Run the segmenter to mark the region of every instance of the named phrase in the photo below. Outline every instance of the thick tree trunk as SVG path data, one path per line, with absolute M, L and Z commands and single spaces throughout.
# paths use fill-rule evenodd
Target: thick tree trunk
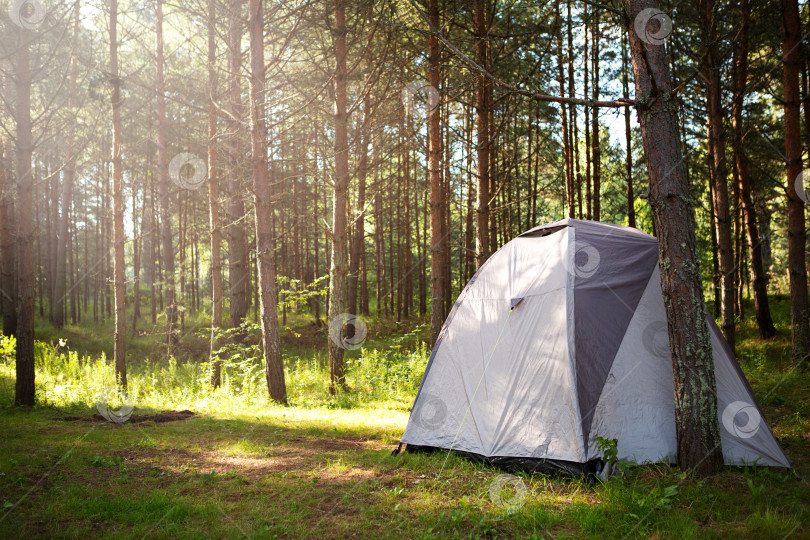
M 442 234 L 443 209 L 445 197 L 441 175 L 441 127 L 440 123 L 441 103 L 431 103 L 428 128 L 429 140 L 430 208 L 431 281 L 431 346 L 435 345 L 444 321 L 443 301 L 444 297 L 443 255 L 442 250 L 443 243 Z M 429 35 L 428 83 L 437 93 L 440 85 L 440 54 L 438 38 L 434 34 Z M 436 29 L 439 25 L 439 17 L 438 0 L 429 0 L 429 15 L 431 26 Z
M 0 291 L 0 304 L 2 308 L 3 326 L 2 331 L 5 336 L 17 335 L 17 305 L 16 248 L 16 228 L 15 201 L 17 197 L 16 184 L 13 177 L 10 156 L 4 155 L 4 141 L 0 138 L 0 279 L 4 285 Z
M 33 191 L 32 161 L 33 143 L 31 113 L 31 90 L 32 74 L 29 49 L 32 36 L 31 32 L 21 28 L 18 32 L 17 50 L 15 55 L 16 95 L 15 116 L 16 128 L 17 222 L 17 243 L 16 247 L 17 265 L 16 271 L 17 283 L 17 330 L 15 405 L 33 406 L 35 402 L 34 331 L 34 287 L 35 275 L 33 251 L 34 229 L 32 189 Z
M 262 0 L 250 0 L 248 26 L 250 38 L 250 91 L 252 176 L 257 255 L 259 300 L 266 379 L 270 398 L 275 401 L 286 404 L 287 397 L 280 344 L 280 335 L 277 311 L 278 302 L 273 233 L 273 211 L 271 207 L 271 190 L 267 175 L 268 168 L 266 146 L 267 130 L 266 126 L 264 41 Z
M 706 103 L 711 143 L 709 147 L 713 170 L 713 205 L 716 222 L 718 249 L 718 260 L 721 284 L 721 303 L 722 332 L 733 350 L 735 344 L 735 333 L 734 308 L 735 302 L 734 255 L 729 206 L 728 187 L 728 168 L 725 154 L 726 136 L 723 122 L 724 114 L 722 107 L 720 74 L 721 60 L 716 44 L 717 33 L 714 17 L 714 0 L 698 0 L 700 19 L 701 37 L 705 47 L 704 74 L 706 89 Z
M 207 0 L 208 90 L 208 140 L 207 149 L 208 153 L 209 201 L 210 256 L 211 264 L 212 308 L 210 345 L 209 354 L 212 365 L 211 383 L 214 388 L 220 387 L 222 362 L 216 354 L 220 347 L 218 338 L 222 324 L 222 280 L 221 257 L 221 232 L 219 222 L 219 181 L 217 169 L 217 109 L 216 100 L 217 96 L 216 47 L 216 21 L 215 0 Z
M 167 336 L 168 354 L 173 355 L 176 344 L 177 307 L 176 307 L 174 274 L 175 270 L 172 227 L 172 196 L 169 185 L 167 148 L 168 142 L 168 129 L 166 115 L 164 71 L 163 30 L 163 0 L 156 0 L 156 72 L 157 102 L 158 184 L 161 218 L 161 234 L 162 278 L 167 320 Z
M 800 28 L 798 4 L 797 0 L 781 0 L 783 25 L 782 30 L 783 52 L 785 140 L 785 151 L 787 184 L 788 228 L 788 265 L 790 288 L 791 308 L 792 347 L 794 362 L 805 361 L 810 351 L 810 326 L 808 320 L 808 294 L 806 255 L 806 229 L 804 203 L 797 193 L 797 178 L 802 171 L 799 95 L 799 73 L 801 57 Z
M 763 265 L 762 250 L 756 218 L 756 210 L 753 203 L 749 175 L 748 159 L 744 151 L 743 142 L 743 104 L 746 93 L 748 44 L 749 40 L 749 0 L 741 0 L 740 6 L 741 26 L 734 53 L 735 58 L 734 81 L 734 94 L 732 106 L 732 119 L 734 130 L 733 148 L 738 180 L 740 198 L 745 228 L 747 234 L 750 265 L 753 276 L 753 293 L 756 317 L 761 337 L 765 339 L 773 336 L 776 332 L 770 313 L 767 291 L 767 279 Z
M 345 10 L 346 0 L 335 0 L 335 22 L 334 41 L 336 65 L 334 82 L 335 94 L 335 176 L 333 196 L 332 251 L 330 275 L 330 296 L 328 316 L 330 326 L 341 324 L 341 318 L 346 309 L 347 261 L 347 192 L 349 180 L 348 158 L 349 150 L 347 134 L 347 99 L 346 88 L 347 78 L 346 55 L 347 57 Z M 330 367 L 330 393 L 334 394 L 345 387 L 344 360 L 344 350 L 334 339 L 330 339 L 328 344 Z
M 640 126 L 650 180 L 650 200 L 658 234 L 662 289 L 665 300 L 674 378 L 678 463 L 682 469 L 689 469 L 700 475 L 716 473 L 722 463 L 718 419 L 714 363 L 696 249 L 693 203 L 685 173 L 678 137 L 676 114 L 670 105 L 672 98 L 672 84 L 663 46 L 649 44 L 638 38 L 633 29 L 633 21 L 644 8 L 658 8 L 657 0 L 624 0 L 628 17 L 629 35 Z
M 241 124 L 242 112 L 240 83 L 242 22 L 241 15 L 243 0 L 231 0 L 230 26 L 228 36 L 228 97 L 226 121 L 226 128 L 228 135 L 226 142 L 229 182 L 228 180 L 227 227 L 229 266 L 230 328 L 238 328 L 247 315 L 248 305 L 248 269 L 246 264 L 247 252 L 247 244 L 244 220 L 245 213 L 241 175 L 239 134 L 242 128 Z
M 478 268 L 488 259 L 490 242 L 489 235 L 489 211 L 490 190 L 489 163 L 490 155 L 489 112 L 491 97 L 491 85 L 486 77 L 479 73 L 476 88 L 476 105 L 477 143 L 476 147 L 477 155 L 476 169 L 477 179 L 476 240 L 476 258 Z M 488 68 L 488 39 L 487 0 L 475 0 L 474 7 L 474 18 L 476 39 L 475 43 L 476 61 L 483 67 Z

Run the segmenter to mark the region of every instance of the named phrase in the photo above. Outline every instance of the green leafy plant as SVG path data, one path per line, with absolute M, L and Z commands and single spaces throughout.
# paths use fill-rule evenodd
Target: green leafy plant
M 604 437 L 597 437 L 596 440 L 598 449 L 603 452 L 603 459 L 606 463 L 615 464 L 618 462 L 618 439 L 608 439 Z

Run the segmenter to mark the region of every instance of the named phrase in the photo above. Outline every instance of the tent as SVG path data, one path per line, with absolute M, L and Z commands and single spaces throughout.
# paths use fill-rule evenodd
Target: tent
M 582 474 L 603 470 L 598 438 L 617 439 L 618 458 L 635 463 L 676 462 L 676 438 L 673 376 L 655 238 L 633 228 L 591 221 L 567 219 L 536 227 L 507 243 L 480 268 L 459 296 L 440 333 L 428 363 L 401 442 L 410 450 L 446 449 L 499 466 L 542 471 L 562 470 Z M 711 318 L 707 319 L 713 345 L 722 449 L 725 464 L 793 467 L 766 423 L 750 387 L 721 332 Z

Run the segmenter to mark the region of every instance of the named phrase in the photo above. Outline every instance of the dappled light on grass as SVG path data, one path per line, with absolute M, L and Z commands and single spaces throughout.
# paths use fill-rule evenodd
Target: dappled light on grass
M 348 390 L 331 397 L 328 392 L 328 369 L 316 355 L 306 358 L 293 357 L 284 359 L 290 408 L 281 407 L 268 399 L 261 357 L 249 354 L 253 349 L 243 347 L 224 360 L 223 385 L 215 390 L 210 387 L 210 363 L 178 362 L 174 357 L 157 363 L 146 359 L 129 366 L 127 391 L 137 409 L 157 410 L 190 409 L 201 412 L 258 415 L 272 414 L 296 415 L 295 409 L 378 409 L 406 412 L 410 406 L 428 358 L 428 352 L 423 346 L 410 353 L 363 349 L 361 356 L 346 359 Z M 63 347 L 37 342 L 36 351 L 37 393 L 40 404 L 70 411 L 94 406 L 99 396 L 109 394 L 115 383 L 112 361 L 103 354 L 95 358 L 80 355 Z M 13 352 L 12 348 L 6 351 L 0 362 L 0 376 L 10 381 L 14 375 Z M 14 386 L 4 389 L 0 398 L 5 405 L 10 404 Z M 7 339 L 0 346 L 10 347 Z
M 135 404 L 131 419 L 124 423 L 70 421 L 63 418 L 97 416 L 97 395 L 114 385 L 111 361 L 100 355 L 80 356 L 63 345 L 37 344 L 38 406 L 27 412 L 10 406 L 13 394 L 13 346 L 0 341 L 0 428 L 4 433 L 0 447 L 0 504 L 13 506 L 38 480 L 44 479 L 0 526 L 12 536 L 40 535 L 58 525 L 66 536 L 157 536 L 346 537 L 356 533 L 371 537 L 627 537 L 631 538 L 774 537 L 796 536 L 807 519 L 806 483 L 783 471 L 754 467 L 729 469 L 715 477 L 698 481 L 665 464 L 629 468 L 625 475 L 591 485 L 583 479 L 512 473 L 518 480 L 496 484 L 503 471 L 487 468 L 450 453 L 390 455 L 405 426 L 429 353 L 418 344 L 401 347 L 397 339 L 373 342 L 347 357 L 349 392 L 329 397 L 328 376 L 316 347 L 305 347 L 284 359 L 292 406 L 284 407 L 269 402 L 259 361 L 248 348 L 230 350 L 221 389 L 211 390 L 206 362 L 140 360 L 129 365 L 129 392 Z M 749 329 L 742 326 L 741 362 L 782 445 L 806 476 L 808 428 L 805 372 L 793 372 L 781 353 L 785 346 L 748 337 Z M 164 423 L 137 419 L 163 410 L 193 410 L 193 416 Z M 122 405 L 113 395 L 108 406 L 115 409 Z

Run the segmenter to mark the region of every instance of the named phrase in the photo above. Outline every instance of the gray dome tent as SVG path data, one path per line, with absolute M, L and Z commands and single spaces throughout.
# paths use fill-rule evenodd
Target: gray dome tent
M 459 296 L 444 325 L 429 360 L 402 440 L 407 450 L 446 449 L 500 466 L 543 471 L 595 472 L 602 467 L 598 438 L 618 439 L 618 459 L 637 463 L 677 461 L 673 379 L 664 304 L 661 290 L 656 238 L 632 228 L 590 221 L 567 219 L 534 228 L 507 243 L 480 268 Z M 708 319 L 714 355 L 722 449 L 726 464 L 792 467 L 791 462 L 775 439 L 736 360 L 713 319 Z

